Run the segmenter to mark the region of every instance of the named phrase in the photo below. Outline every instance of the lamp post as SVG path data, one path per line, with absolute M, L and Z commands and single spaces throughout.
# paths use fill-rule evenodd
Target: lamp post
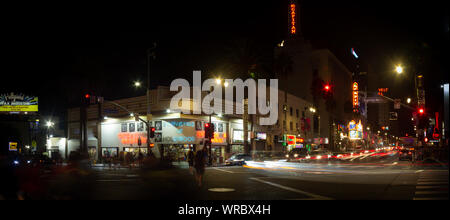
M 153 47 L 147 50 L 147 90 L 146 94 L 147 98 L 147 151 L 149 155 L 154 155 L 151 153 L 150 142 L 150 124 L 152 119 L 151 116 L 150 96 L 150 68 L 151 60 L 156 58 L 156 56 L 154 50 L 155 50 L 157 45 L 156 43 L 157 42 L 153 43 Z M 162 159 L 164 155 L 162 153 L 161 157 Z

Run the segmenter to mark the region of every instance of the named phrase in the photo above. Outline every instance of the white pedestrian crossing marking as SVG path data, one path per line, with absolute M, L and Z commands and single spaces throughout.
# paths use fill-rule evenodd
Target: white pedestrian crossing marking
M 419 177 L 417 181 L 416 190 L 414 200 L 448 200 L 448 171 L 443 173 L 441 172 L 434 172 L 432 173 L 427 171 L 423 171 L 418 173 Z

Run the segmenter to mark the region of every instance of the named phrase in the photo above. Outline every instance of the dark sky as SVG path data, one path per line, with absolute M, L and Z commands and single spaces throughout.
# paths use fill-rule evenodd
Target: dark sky
M 2 73 L 1 92 L 21 92 L 39 96 L 41 113 L 45 115 L 60 114 L 67 106 L 76 105 L 82 95 L 88 93 L 98 94 L 110 99 L 143 95 L 146 91 L 133 89 L 132 84 L 134 80 L 146 80 L 146 51 L 156 40 L 158 44 L 157 57 L 152 66 L 152 86 L 163 84 L 168 85 L 172 79 L 180 77 L 190 78 L 193 70 L 202 70 L 205 74 L 220 71 L 228 49 L 243 41 L 250 41 L 264 57 L 271 57 L 275 45 L 285 37 L 287 22 L 287 1 L 249 1 L 171 1 L 164 4 L 147 3 L 97 3 L 76 1 L 33 5 L 14 5 L 3 7 L 9 12 L 1 16 L 6 23 L 2 30 L 4 63 Z M 363 6 L 351 2 L 334 4 L 321 1 L 317 3 L 301 2 L 301 28 L 305 38 L 311 41 L 316 48 L 328 48 L 349 67 L 353 64 L 349 51 L 351 47 L 357 47 L 364 62 L 370 63 L 372 72 L 380 75 L 382 86 L 394 88 L 391 96 L 405 96 L 403 88 L 408 88 L 408 80 L 399 78 L 390 79 L 393 64 L 400 62 L 408 67 L 407 58 L 415 54 L 423 55 L 427 61 L 423 68 L 432 96 L 439 94 L 438 84 L 448 80 L 449 65 L 447 60 L 449 52 L 448 12 L 440 1 L 429 1 L 420 3 L 383 1 L 366 1 Z M 439 99 L 430 101 L 437 104 Z

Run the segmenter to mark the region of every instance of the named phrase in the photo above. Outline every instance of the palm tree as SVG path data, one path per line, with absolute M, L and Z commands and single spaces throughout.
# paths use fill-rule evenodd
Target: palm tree
M 285 106 L 287 102 L 288 82 L 288 77 L 293 71 L 293 62 L 292 58 L 287 52 L 283 50 L 275 57 L 274 62 L 274 69 L 276 73 L 276 75 L 280 77 L 283 85 L 282 87 L 285 88 L 284 93 L 284 102 L 285 104 L 283 108 L 284 114 L 283 130 L 282 135 L 285 131 L 284 122 L 286 122 L 286 128 L 287 126 L 287 110 Z
M 258 79 L 267 78 L 269 72 L 267 67 L 270 62 L 266 54 L 261 49 L 261 47 L 256 46 L 255 42 L 247 39 L 239 39 L 235 40 L 225 48 L 225 58 L 222 62 L 226 65 L 219 69 L 228 73 L 226 77 L 233 78 L 240 78 L 244 80 L 249 78 Z M 244 147 L 245 153 L 249 153 L 250 149 L 248 143 L 248 126 L 244 126 Z M 250 116 L 251 126 L 251 130 L 254 131 L 254 118 Z M 248 98 L 248 94 L 245 94 L 244 99 Z

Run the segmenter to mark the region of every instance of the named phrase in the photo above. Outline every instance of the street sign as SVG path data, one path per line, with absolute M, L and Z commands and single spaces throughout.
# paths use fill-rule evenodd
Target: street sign
M 17 147 L 18 143 L 16 142 L 9 142 L 9 151 L 17 151 L 18 150 Z
M 398 113 L 396 112 L 390 112 L 390 120 L 393 121 L 397 121 L 398 119 Z

